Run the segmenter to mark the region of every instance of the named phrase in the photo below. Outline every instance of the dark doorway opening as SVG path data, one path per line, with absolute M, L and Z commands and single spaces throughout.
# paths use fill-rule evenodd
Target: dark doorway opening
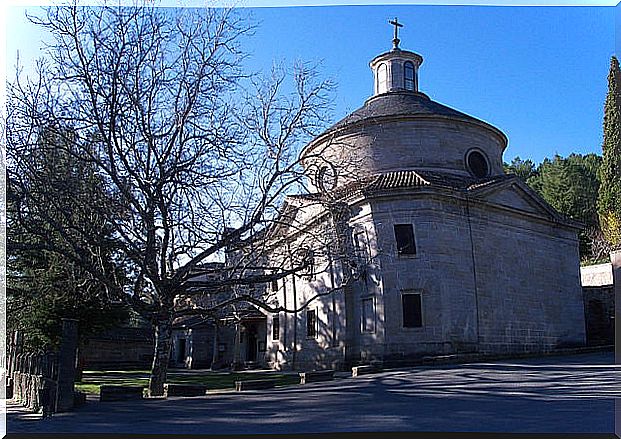
M 251 324 L 247 329 L 246 348 L 246 361 L 250 361 L 252 362 L 256 361 L 257 357 L 257 328 L 255 324 Z
M 177 357 L 176 362 L 179 364 L 185 364 L 186 352 L 186 339 L 181 337 L 178 341 Z

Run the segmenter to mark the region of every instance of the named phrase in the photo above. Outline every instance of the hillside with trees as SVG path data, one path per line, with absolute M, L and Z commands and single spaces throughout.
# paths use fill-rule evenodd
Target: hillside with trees
M 584 155 L 571 153 L 567 158 L 557 154 L 551 158 L 546 158 L 539 164 L 516 157 L 509 163 L 505 163 L 505 172 L 515 174 L 523 180 L 554 208 L 563 214 L 584 224 L 585 228 L 580 233 L 580 254 L 582 263 L 586 264 L 608 260 L 610 250 L 618 248 L 621 244 L 621 72 L 617 58 L 612 56 L 608 81 L 608 90 L 604 110 L 602 156 L 592 153 Z

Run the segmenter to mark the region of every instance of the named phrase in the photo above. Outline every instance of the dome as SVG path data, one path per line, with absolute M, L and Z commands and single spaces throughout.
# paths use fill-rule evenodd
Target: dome
M 303 166 L 310 177 L 309 186 L 318 191 L 325 191 L 362 179 L 382 174 L 406 171 L 425 172 L 440 172 L 464 177 L 485 178 L 504 175 L 502 155 L 507 145 L 507 137 L 497 128 L 483 121 L 430 99 L 426 94 L 419 91 L 418 73 L 423 57 L 415 53 L 399 49 L 396 31 L 392 50 L 375 57 L 369 64 L 374 76 L 374 95 L 367 99 L 364 105 L 330 127 L 314 139 L 301 151 L 300 158 Z
M 365 104 L 336 123 L 318 137 L 322 137 L 333 132 L 349 128 L 353 128 L 358 125 L 372 123 L 392 118 L 415 117 L 440 117 L 459 120 L 480 125 L 489 129 L 495 133 L 506 142 L 506 136 L 498 129 L 483 121 L 432 100 L 425 93 L 417 92 L 399 91 L 401 92 L 390 92 L 374 96 L 368 99 Z

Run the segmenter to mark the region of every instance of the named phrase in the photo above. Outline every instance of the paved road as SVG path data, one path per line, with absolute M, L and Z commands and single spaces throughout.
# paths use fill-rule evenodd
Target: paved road
M 7 421 L 7 432 L 63 432 L 215 434 L 342 432 L 369 431 L 586 432 L 614 432 L 614 397 L 621 398 L 621 366 L 613 365 L 613 352 L 570 356 L 461 365 L 426 367 L 388 371 L 375 375 L 262 391 L 211 395 L 199 398 L 175 398 L 127 403 L 102 403 L 91 401 L 75 412 L 55 415 L 47 420 L 27 420 L 9 406 Z

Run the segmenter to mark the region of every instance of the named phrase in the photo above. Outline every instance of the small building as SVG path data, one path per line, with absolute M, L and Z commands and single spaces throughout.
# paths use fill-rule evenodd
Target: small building
M 225 367 L 250 368 L 265 366 L 266 336 L 266 315 L 247 303 L 239 303 L 234 306 L 229 306 L 219 309 L 213 316 L 189 315 L 177 317 L 173 322 L 170 359 L 169 366 L 175 368 L 201 369 L 206 368 L 220 369 Z M 204 291 L 196 285 L 205 280 L 216 280 L 223 276 L 227 264 L 234 264 L 235 252 L 228 252 L 225 262 L 210 262 L 202 264 L 194 270 L 187 285 L 190 290 L 194 289 L 191 295 L 178 297 L 176 304 L 177 308 L 191 309 L 195 307 L 208 308 L 214 304 L 231 297 L 235 289 L 231 287 L 224 287 L 217 291 Z M 249 287 L 254 291 L 255 287 Z

